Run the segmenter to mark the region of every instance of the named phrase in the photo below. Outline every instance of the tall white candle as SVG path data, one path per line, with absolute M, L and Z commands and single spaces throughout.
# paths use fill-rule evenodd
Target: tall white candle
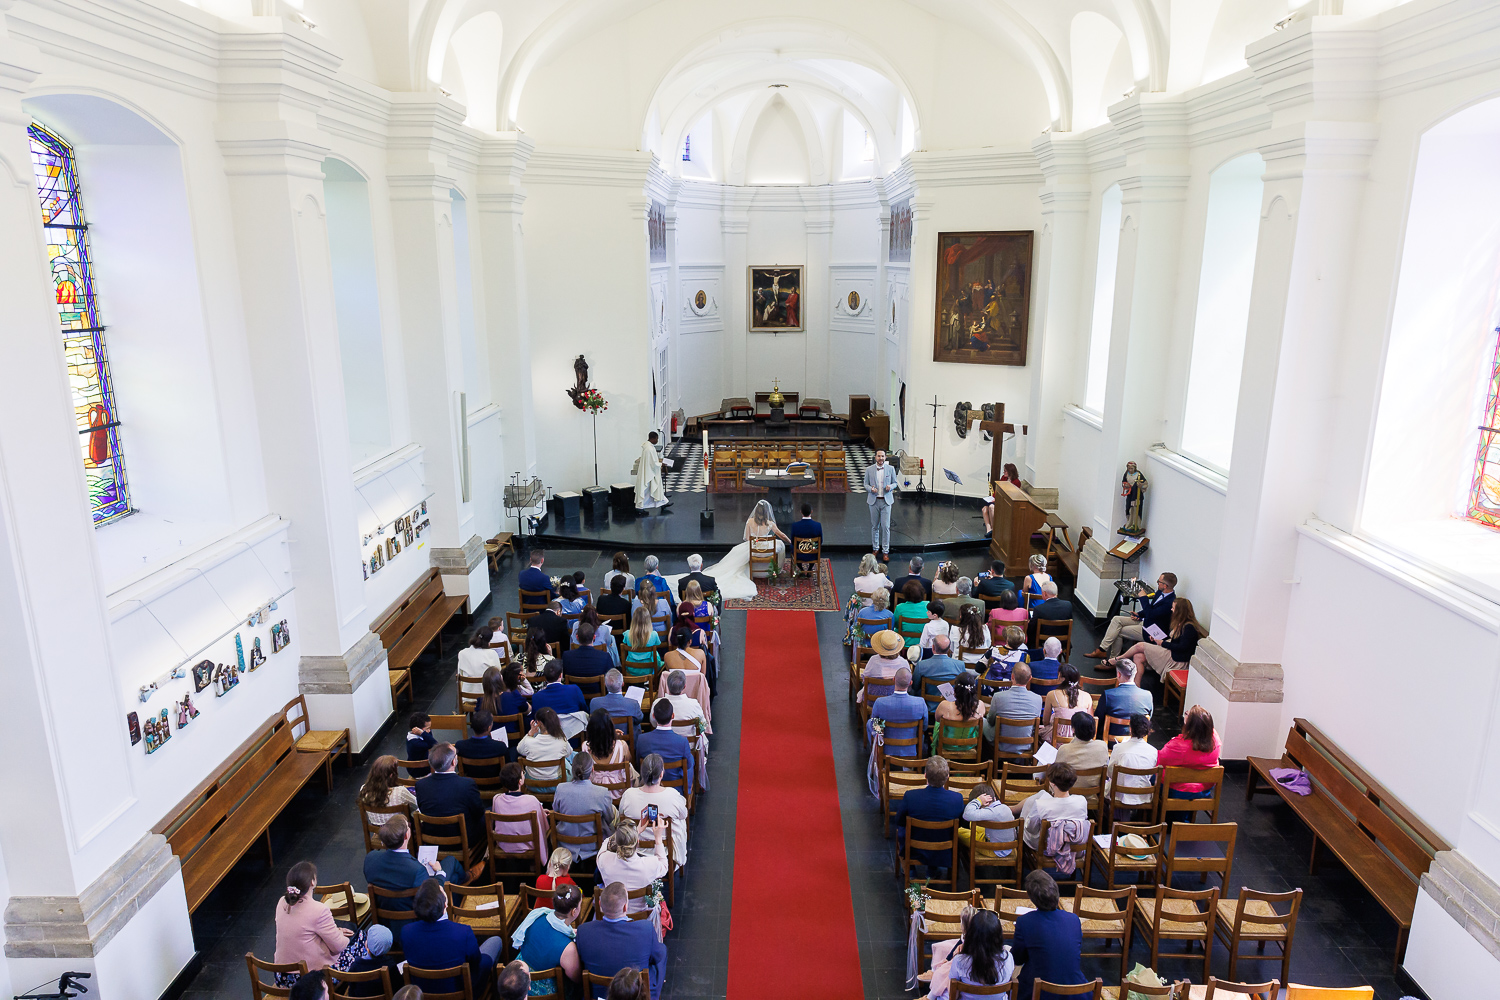
M 704 484 L 706 489 L 710 484 L 710 477 L 709 472 L 710 460 L 709 441 L 707 428 L 702 430 L 703 452 L 703 466 Z

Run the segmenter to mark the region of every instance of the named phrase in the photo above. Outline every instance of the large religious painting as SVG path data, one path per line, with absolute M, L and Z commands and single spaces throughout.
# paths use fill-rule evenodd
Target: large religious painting
M 939 362 L 1016 366 L 1026 365 L 1033 244 L 1033 231 L 1010 232 L 940 233 L 938 237 L 936 288 L 936 318 L 933 359 Z
M 1500 528 L 1500 336 L 1497 342 L 1489 364 L 1482 421 L 1466 513 L 1469 518 L 1491 527 Z
M 888 261 L 893 262 L 911 262 L 912 216 L 911 198 L 892 203 L 888 247 Z
M 751 266 L 749 270 L 749 330 L 765 332 L 802 332 L 803 266 Z
M 649 259 L 651 263 L 662 263 L 667 261 L 667 231 L 665 205 L 652 199 L 648 208 Z

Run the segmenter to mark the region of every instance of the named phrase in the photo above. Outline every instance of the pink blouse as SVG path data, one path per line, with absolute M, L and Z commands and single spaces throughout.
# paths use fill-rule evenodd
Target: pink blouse
M 347 945 L 348 939 L 336 923 L 328 906 L 310 896 L 289 907 L 284 899 L 277 902 L 275 912 L 276 944 L 273 961 L 278 964 L 305 962 L 309 971 L 325 969 L 339 956 Z
M 1158 753 L 1157 761 L 1159 766 L 1170 767 L 1213 768 L 1219 765 L 1221 742 L 1216 731 L 1213 736 L 1213 748 L 1207 752 L 1194 750 L 1190 741 L 1184 735 L 1178 735 L 1167 742 Z M 1189 792 L 1202 792 L 1208 789 L 1209 785 L 1197 782 L 1182 782 L 1170 786 L 1174 790 Z
M 537 797 L 528 793 L 517 795 L 502 792 L 494 796 L 492 807 L 494 813 L 516 815 L 530 812 L 535 814 L 537 821 L 537 831 L 540 837 L 540 849 L 545 852 L 549 828 L 546 811 Z M 502 821 L 498 819 L 495 823 L 495 832 L 502 835 L 521 836 L 531 836 L 533 832 L 531 823 L 525 820 Z M 525 842 L 503 841 L 499 844 L 506 853 L 517 853 L 530 849 Z

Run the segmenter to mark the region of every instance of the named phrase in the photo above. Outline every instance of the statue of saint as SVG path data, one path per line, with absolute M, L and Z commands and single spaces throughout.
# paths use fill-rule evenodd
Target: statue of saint
M 1133 537 L 1140 537 L 1146 534 L 1143 521 L 1145 496 L 1149 486 L 1146 477 L 1139 471 L 1135 462 L 1127 462 L 1126 470 L 1122 478 L 1122 495 L 1125 499 L 1126 524 L 1118 530 L 1122 534 Z

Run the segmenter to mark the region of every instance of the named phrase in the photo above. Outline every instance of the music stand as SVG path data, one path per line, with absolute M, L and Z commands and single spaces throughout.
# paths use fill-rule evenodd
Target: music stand
M 938 538 L 945 538 L 950 533 L 964 534 L 956 528 L 956 492 L 958 485 L 962 484 L 959 476 L 951 470 L 944 468 L 944 473 L 947 479 L 953 484 L 952 497 L 952 504 L 950 522 L 950 527 L 941 534 Z

